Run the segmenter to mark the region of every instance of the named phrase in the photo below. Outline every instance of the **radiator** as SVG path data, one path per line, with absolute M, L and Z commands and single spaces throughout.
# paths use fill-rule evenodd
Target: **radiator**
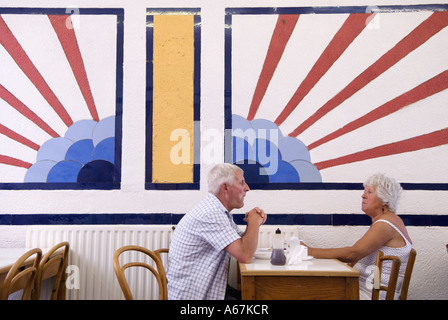
M 27 227 L 26 236 L 26 247 L 50 248 L 59 242 L 66 241 L 70 242 L 70 251 L 67 274 L 68 278 L 67 285 L 66 300 L 119 300 L 124 298 L 113 270 L 113 254 L 119 248 L 126 245 L 138 245 L 153 250 L 169 247 L 172 231 L 172 225 L 115 225 L 111 226 L 85 225 L 38 225 Z M 149 300 L 158 299 L 158 289 L 155 281 L 150 272 L 140 268 L 126 270 L 126 275 L 135 299 Z M 270 226 L 262 226 L 260 230 L 258 247 L 270 247 L 272 237 L 278 227 Z M 296 235 L 297 228 L 290 226 L 280 226 L 287 240 L 291 235 Z M 141 260 L 140 254 L 129 254 L 119 261 L 123 264 L 137 258 Z M 167 265 L 167 256 L 163 255 L 162 259 L 165 266 Z M 234 271 L 231 271 L 231 279 L 235 277 Z
M 148 225 L 142 226 L 138 225 L 90 226 L 81 225 L 53 226 L 28 226 L 26 233 L 26 247 L 31 248 L 37 247 L 44 248 L 49 248 L 62 241 L 68 241 L 70 245 L 70 251 L 67 274 L 68 278 L 66 299 L 73 300 L 118 300 L 124 298 L 113 270 L 113 256 L 116 250 L 124 245 L 137 245 L 145 247 L 151 250 L 168 247 L 173 227 L 166 225 Z M 132 268 L 125 272 L 135 299 L 158 299 L 158 292 L 157 285 L 153 285 L 153 276 L 141 268 Z M 132 259 L 140 258 L 140 254 L 136 255 L 129 253 L 123 257 Z M 120 260 L 123 265 L 130 260 Z M 167 258 L 163 257 L 165 266 Z

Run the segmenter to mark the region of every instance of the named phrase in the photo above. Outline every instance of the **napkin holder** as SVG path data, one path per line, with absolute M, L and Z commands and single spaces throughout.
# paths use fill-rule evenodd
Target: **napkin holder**
M 308 255 L 307 250 L 308 252 L 307 247 L 300 245 L 300 240 L 296 237 L 291 237 L 289 243 L 290 241 L 290 250 L 287 263 L 289 265 L 296 265 L 302 263 L 302 258 L 307 256 Z

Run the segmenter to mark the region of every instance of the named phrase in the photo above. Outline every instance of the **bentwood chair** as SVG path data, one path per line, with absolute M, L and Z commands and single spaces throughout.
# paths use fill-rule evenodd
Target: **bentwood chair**
M 133 300 L 134 298 L 125 275 L 125 270 L 131 267 L 142 267 L 147 269 L 151 271 L 157 281 L 158 286 L 159 290 L 159 300 L 167 300 L 166 280 L 166 276 L 162 261 L 159 257 L 159 255 L 150 250 L 143 247 L 132 245 L 122 247 L 116 251 L 113 257 L 113 262 L 114 270 L 121 288 L 126 300 Z M 144 262 L 130 262 L 123 265 L 120 265 L 119 259 L 121 254 L 128 251 L 135 251 L 143 253 L 151 258 L 155 263 L 156 269 L 150 265 Z
M 403 280 L 402 288 L 400 298 L 400 300 L 407 300 L 408 291 L 411 277 L 416 257 L 417 254 L 415 249 L 411 249 Z
M 386 291 L 386 296 L 385 300 L 394 300 L 395 290 L 396 288 L 401 261 L 399 257 L 393 256 L 385 256 L 381 250 L 377 252 L 376 260 L 374 278 L 374 284 L 372 290 L 372 300 L 379 300 L 380 291 Z M 388 285 L 386 286 L 381 285 L 381 275 L 384 261 L 390 260 L 392 264 Z
M 164 261 L 161 255 L 161 253 L 165 253 L 167 254 L 169 253 L 169 249 L 167 248 L 161 248 L 163 249 L 158 249 L 154 251 L 159 258 L 162 262 L 162 266 Z M 166 295 L 165 299 L 167 299 L 167 281 L 166 276 L 164 277 L 162 277 L 162 283 L 164 290 L 164 291 Z M 164 269 L 164 273 L 166 274 L 165 269 Z M 164 268 L 164 266 L 162 267 Z
M 42 253 L 41 249 L 36 248 L 30 250 L 21 256 L 13 265 L 7 274 L 5 278 L 2 286 L 0 290 L 0 300 L 7 300 L 10 294 L 18 291 L 23 289 L 22 300 L 28 300 L 33 286 L 38 266 L 41 259 Z M 33 255 L 35 255 L 34 260 L 29 261 Z
M 162 258 L 161 253 L 168 253 L 169 251 L 169 249 L 167 248 L 161 248 L 163 249 L 158 249 L 153 252 L 163 261 Z
M 37 270 L 34 287 L 31 298 L 34 300 L 39 300 L 41 292 L 42 281 L 51 277 L 55 277 L 50 300 L 65 300 L 65 290 L 66 292 L 65 284 L 66 276 L 65 272 L 67 265 L 69 246 L 69 242 L 61 242 L 50 249 L 41 260 Z

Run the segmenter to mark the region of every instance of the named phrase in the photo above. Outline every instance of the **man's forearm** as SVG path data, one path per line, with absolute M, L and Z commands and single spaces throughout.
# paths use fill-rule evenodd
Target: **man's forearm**
M 243 249 L 247 255 L 248 255 L 252 258 L 254 254 L 258 244 L 259 230 L 259 226 L 255 224 L 248 224 L 247 228 L 245 233 L 241 239 L 243 247 Z

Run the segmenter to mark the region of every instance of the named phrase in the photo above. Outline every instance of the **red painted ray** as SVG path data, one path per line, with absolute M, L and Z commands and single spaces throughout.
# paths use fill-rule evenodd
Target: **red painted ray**
M 325 104 L 311 116 L 295 129 L 289 136 L 296 137 L 325 115 L 343 102 L 391 67 L 430 38 L 448 25 L 448 12 L 434 12 L 429 18 L 424 21 L 373 64 L 357 77 L 339 93 Z
M 0 43 L 11 56 L 20 68 L 30 80 L 45 99 L 68 127 L 73 124 L 73 121 L 61 103 L 27 55 L 1 16 L 0 17 Z
M 339 137 L 345 134 L 397 111 L 405 107 L 448 88 L 448 69 L 440 74 L 423 83 L 409 91 L 375 109 L 358 119 L 353 121 L 336 131 L 312 143 L 308 146 L 308 150 L 311 150 L 323 144 Z
M 37 115 L 18 99 L 10 92 L 0 84 L 0 98 L 7 102 L 10 105 L 19 112 L 46 132 L 53 137 L 59 137 L 58 133 L 57 133 L 45 122 Z
M 81 54 L 73 27 L 67 27 L 67 25 L 72 26 L 70 15 L 49 15 L 48 17 L 58 37 L 74 75 L 83 96 L 86 102 L 91 115 L 93 119 L 98 122 L 99 118 L 89 83 L 82 56 Z
M 388 144 L 362 151 L 337 158 L 316 163 L 314 164 L 318 170 L 322 170 L 328 168 L 366 160 L 381 157 L 397 154 L 415 151 L 438 146 L 448 144 L 448 128 L 419 136 L 404 140 Z
M 32 166 L 32 164 L 24 161 L 7 156 L 3 155 L 0 155 L 0 163 L 3 164 L 19 167 L 22 167 L 28 169 Z
M 23 136 L 0 124 L 0 134 L 2 134 L 18 142 L 35 150 L 38 151 L 40 147 L 39 145 L 35 143 Z
M 264 63 L 251 103 L 247 120 L 253 120 L 267 89 L 283 53 L 287 43 L 292 33 L 299 18 L 299 15 L 291 15 L 288 14 L 284 15 L 279 15 L 271 40 Z
M 346 20 L 340 29 L 335 35 L 303 81 L 298 88 L 286 106 L 275 121 L 278 126 L 282 124 L 285 120 L 294 110 L 315 85 L 330 68 L 334 63 L 343 53 L 353 41 L 363 30 L 375 14 L 351 14 Z

